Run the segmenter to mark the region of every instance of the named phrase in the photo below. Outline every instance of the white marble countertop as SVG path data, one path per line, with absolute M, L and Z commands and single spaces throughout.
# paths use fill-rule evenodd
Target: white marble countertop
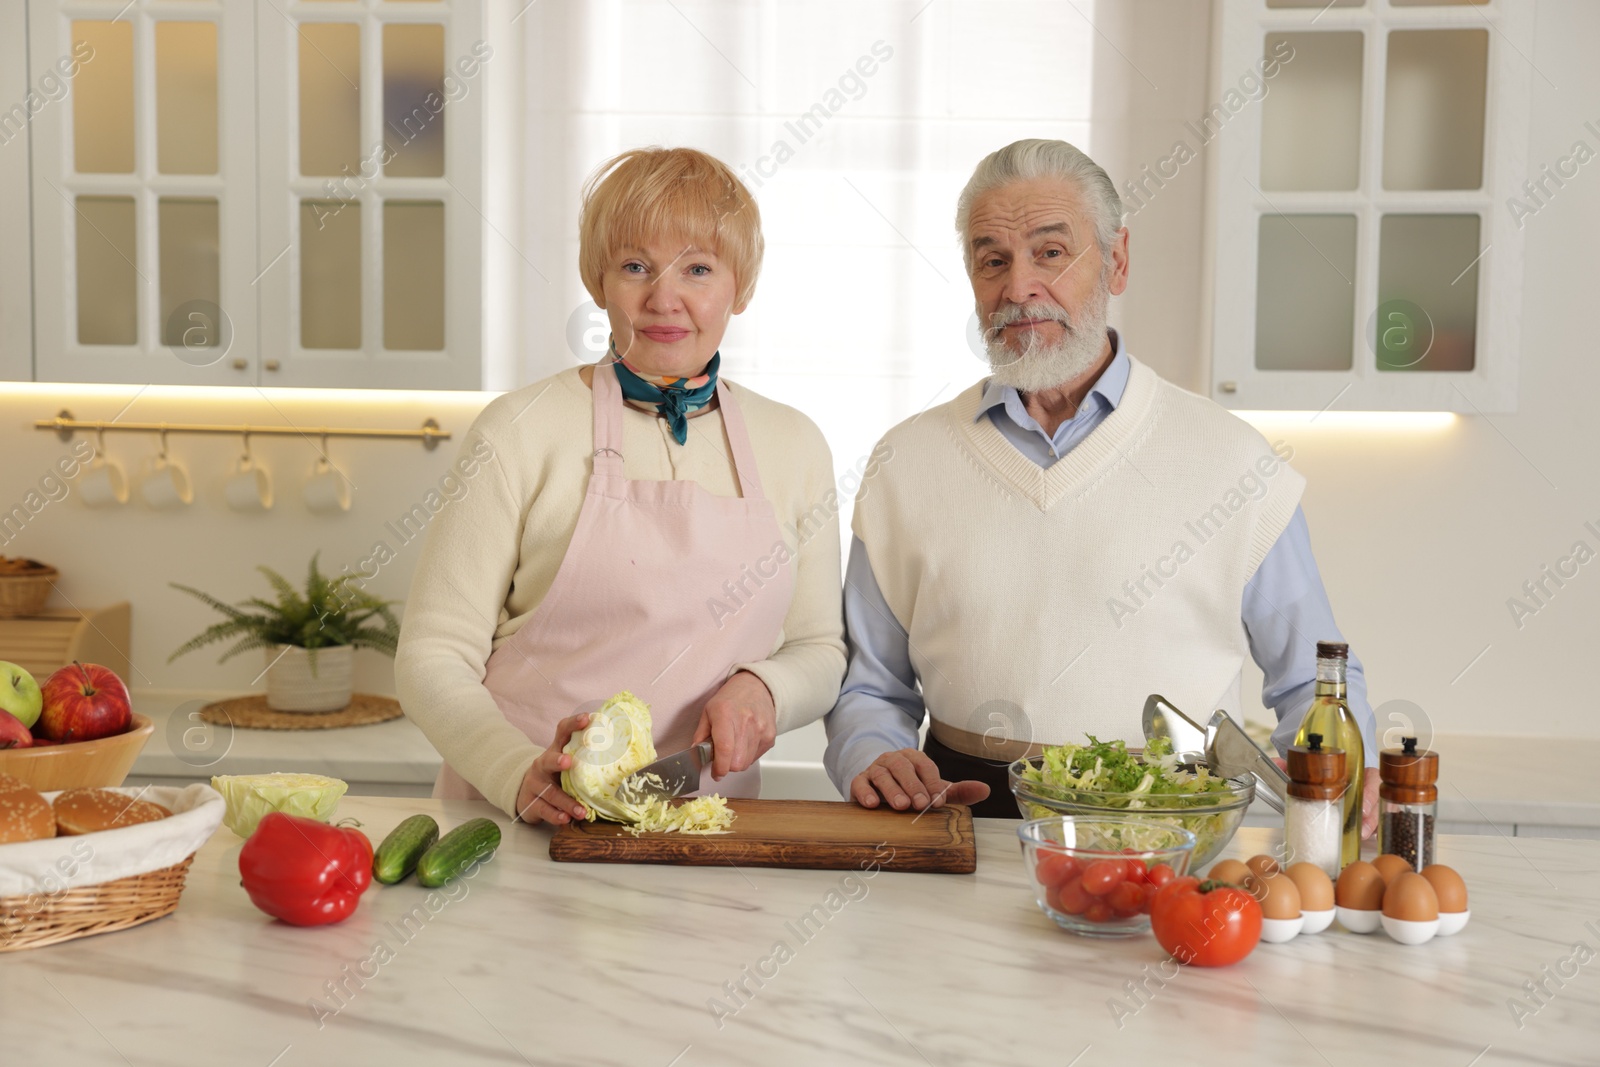
M 1441 838 L 1440 858 L 1460 869 L 1472 893 L 1473 920 L 1464 933 L 1416 947 L 1334 931 L 1261 947 L 1236 967 L 1184 970 L 1136 1003 L 1127 993 L 1167 959 L 1152 938 L 1098 942 L 1061 932 L 1032 904 L 1010 822 L 979 820 L 979 871 L 969 876 L 752 869 L 556 864 L 547 858 L 548 830 L 511 826 L 498 856 L 471 878 L 437 891 L 374 885 L 351 920 L 328 928 L 292 929 L 257 912 L 237 883 L 239 840 L 224 828 L 199 852 L 178 912 L 142 927 L 5 956 L 0 972 L 0 1011 L 6 1063 L 35 1065 L 566 1064 L 682 1067 L 697 1065 L 1075 1065 L 1210 1061 L 1249 1064 L 1405 1065 L 1596 1064 L 1600 1033 L 1600 958 L 1573 968 L 1519 1027 L 1507 1002 L 1529 1005 L 1523 981 L 1559 971 L 1579 941 L 1600 948 L 1600 843 L 1470 837 Z M 447 827 L 475 814 L 505 819 L 480 803 L 347 796 L 338 815 L 358 817 L 375 840 L 415 811 L 434 812 Z M 1243 829 L 1229 851 L 1240 858 L 1266 848 L 1274 834 Z M 815 906 L 834 904 L 824 923 L 802 940 L 791 925 Z M 730 1005 L 725 984 L 744 980 L 754 996 Z M 717 1023 L 709 1002 L 739 1009 Z M 766 966 L 761 987 L 744 976 Z

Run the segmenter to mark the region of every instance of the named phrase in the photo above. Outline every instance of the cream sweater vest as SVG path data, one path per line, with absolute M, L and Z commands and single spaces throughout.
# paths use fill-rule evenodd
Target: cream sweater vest
M 1294 514 L 1305 482 L 1253 428 L 1210 401 L 1174 386 L 1135 360 L 1122 401 L 1097 429 L 1047 470 L 1018 452 L 987 417 L 977 418 L 983 383 L 891 430 L 880 447 L 892 452 L 859 490 L 853 521 L 886 602 L 909 637 L 911 659 L 932 717 L 960 729 L 1052 745 L 1097 736 L 1141 741 L 1140 713 L 1147 695 L 1158 692 L 1196 718 L 1237 700 L 1239 673 L 1249 645 L 1240 617 L 1243 588 Z

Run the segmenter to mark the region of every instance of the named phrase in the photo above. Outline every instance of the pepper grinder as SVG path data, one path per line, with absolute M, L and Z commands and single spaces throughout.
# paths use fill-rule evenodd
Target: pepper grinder
M 1380 754 L 1380 853 L 1402 856 L 1417 872 L 1434 863 L 1434 845 L 1437 804 L 1438 755 L 1430 750 L 1417 750 L 1418 738 L 1405 737 L 1401 749 L 1385 749 Z
M 1285 807 L 1285 866 L 1298 862 L 1308 862 L 1323 870 L 1332 879 L 1337 879 L 1341 870 L 1343 829 L 1343 794 L 1348 785 L 1346 774 L 1346 753 L 1340 748 L 1322 748 L 1323 737 L 1319 732 L 1307 735 L 1305 745 L 1290 746 L 1287 753 L 1289 781 Z

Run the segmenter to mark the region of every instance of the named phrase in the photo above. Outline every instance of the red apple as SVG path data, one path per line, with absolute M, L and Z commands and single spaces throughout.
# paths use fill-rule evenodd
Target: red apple
M 33 743 L 32 733 L 17 718 L 6 712 L 0 710 L 0 749 L 21 748 L 30 747 Z
M 62 742 L 85 741 L 122 733 L 131 727 L 131 704 L 127 690 L 120 678 L 106 666 L 75 662 L 52 673 L 42 686 L 44 707 L 35 729 L 44 738 Z

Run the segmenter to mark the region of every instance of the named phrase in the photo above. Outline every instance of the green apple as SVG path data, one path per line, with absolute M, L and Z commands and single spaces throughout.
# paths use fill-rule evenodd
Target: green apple
M 0 661 L 0 708 L 20 721 L 24 727 L 31 729 L 40 717 L 43 704 L 43 698 L 40 686 L 28 671 L 12 662 Z

